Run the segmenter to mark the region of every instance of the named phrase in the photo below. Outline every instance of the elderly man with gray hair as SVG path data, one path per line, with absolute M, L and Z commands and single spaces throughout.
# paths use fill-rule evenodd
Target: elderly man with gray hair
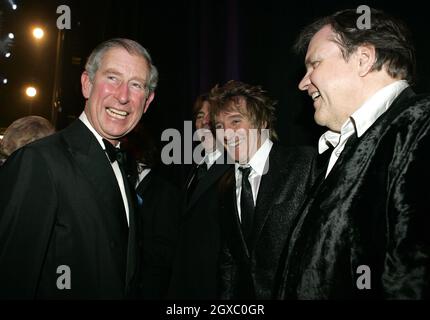
M 14 153 L 0 170 L 0 299 L 39 299 L 119 299 L 135 297 L 140 285 L 135 279 L 139 279 L 139 265 L 141 260 L 139 247 L 140 221 L 134 210 L 134 195 L 128 183 L 124 162 L 125 156 L 119 148 L 119 139 L 134 128 L 153 100 L 158 77 L 157 71 L 148 52 L 137 42 L 126 39 L 111 39 L 100 44 L 91 54 L 81 77 L 82 91 L 86 101 L 84 110 L 78 119 L 64 130 L 26 146 Z

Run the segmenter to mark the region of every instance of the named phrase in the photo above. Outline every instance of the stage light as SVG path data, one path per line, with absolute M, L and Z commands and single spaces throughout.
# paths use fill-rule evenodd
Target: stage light
M 11 55 L 10 51 L 9 53 L 8 51 L 5 55 L 6 58 L 9 58 Z
M 9 39 L 14 39 L 14 34 L 13 33 L 9 33 L 8 35 Z
M 31 98 L 35 97 L 37 93 L 37 92 L 36 88 L 35 88 L 31 86 L 29 87 L 27 87 L 26 90 L 26 95 Z
M 8 83 L 8 79 L 6 78 L 3 79 L 3 84 L 7 84 Z
M 15 10 L 17 9 L 17 5 L 15 4 L 13 0 L 8 0 L 8 1 L 14 11 Z
M 33 29 L 33 36 L 37 39 L 39 39 L 43 38 L 44 34 L 44 33 L 43 29 L 42 29 L 38 27 L 37 27 Z

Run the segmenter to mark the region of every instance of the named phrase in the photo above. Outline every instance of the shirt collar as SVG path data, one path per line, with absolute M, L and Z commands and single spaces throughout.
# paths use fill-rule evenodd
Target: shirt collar
M 390 107 L 392 103 L 404 89 L 410 86 L 406 80 L 400 80 L 386 86 L 378 91 L 363 104 L 360 108 L 356 110 L 342 126 L 340 133 L 329 130 L 324 133 L 319 139 L 318 148 L 320 154 L 326 151 L 329 147 L 329 145 L 336 147 L 344 135 L 350 135 L 353 130 L 357 133 L 357 137 L 361 137 L 386 110 Z
M 252 157 L 251 159 L 246 166 L 250 166 L 258 175 L 262 176 L 264 172 L 265 166 L 266 163 L 269 157 L 269 154 L 273 145 L 273 143 L 268 137 Z M 237 163 L 235 165 L 236 171 L 237 171 L 239 167 L 244 166 Z
M 208 153 L 207 154 L 204 159 L 207 165 L 211 166 L 212 164 L 216 162 L 216 160 L 223 154 L 217 149 L 215 149 L 215 151 Z
M 79 117 L 79 118 L 87 127 L 93 134 L 94 135 L 104 151 L 105 147 L 105 146 L 103 142 L 103 138 L 93 127 L 89 121 L 84 111 L 83 111 Z M 116 146 L 116 148 L 119 148 L 120 144 L 119 142 Z

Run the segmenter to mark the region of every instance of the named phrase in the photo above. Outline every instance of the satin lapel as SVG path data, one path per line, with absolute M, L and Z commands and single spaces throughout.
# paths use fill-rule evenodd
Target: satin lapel
M 214 163 L 210 168 L 206 174 L 198 183 L 193 193 L 189 202 L 186 206 L 187 213 L 196 203 L 201 196 L 226 172 L 230 165 L 224 164 L 218 164 Z
M 112 236 L 119 235 L 121 243 L 127 243 L 127 237 L 128 229 L 125 216 L 125 211 L 117 181 L 111 166 L 102 148 L 97 140 L 85 125 L 79 119 L 63 131 L 63 136 L 71 156 L 76 164 L 77 171 L 76 175 L 81 175 L 81 179 L 88 181 L 91 187 L 89 191 L 93 193 L 93 197 L 99 208 L 98 214 L 100 223 L 105 225 L 107 230 L 107 234 Z M 124 265 L 120 258 L 116 259 L 118 269 L 124 271 Z M 81 190 L 76 190 L 76 192 L 88 192 Z
M 254 215 L 253 230 L 250 241 L 250 248 L 254 247 L 268 218 L 271 213 L 273 205 L 278 201 L 279 195 L 282 191 L 282 183 L 285 182 L 285 172 L 281 170 L 279 155 L 275 144 L 270 152 L 268 161 L 266 163 L 266 171 L 267 173 L 262 176 L 257 198 L 255 211 Z M 269 165 L 267 169 L 267 164 Z
M 126 292 L 129 292 L 131 285 L 131 281 L 133 277 L 136 270 L 137 258 L 137 248 L 136 244 L 138 240 L 136 235 L 141 235 L 141 231 L 140 229 L 141 225 L 140 216 L 137 215 L 139 211 L 136 205 L 137 199 L 137 195 L 134 189 L 130 187 L 130 192 L 134 198 L 128 200 L 129 208 L 129 233 L 128 240 L 127 257 L 126 280 Z M 126 181 L 123 182 L 127 183 Z
M 128 230 L 124 208 L 120 191 L 116 178 L 108 159 L 98 141 L 84 124 L 78 119 L 64 131 L 64 137 L 69 147 L 69 150 L 76 162 L 78 167 L 82 172 L 83 178 L 89 181 L 100 208 L 100 212 L 104 220 L 111 231 L 120 232 L 127 235 Z M 121 214 L 117 214 L 120 210 Z

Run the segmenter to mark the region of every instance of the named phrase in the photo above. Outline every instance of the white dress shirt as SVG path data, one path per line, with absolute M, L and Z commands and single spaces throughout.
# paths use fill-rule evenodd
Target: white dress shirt
M 111 165 L 118 183 L 119 188 L 121 193 L 126 213 L 127 222 L 129 225 L 129 207 L 124 185 L 124 182 L 119 165 L 117 161 L 115 161 L 111 163 L 109 159 L 109 163 L 111 164 Z M 88 119 L 85 113 L 86 112 L 82 112 L 79 118 L 88 128 L 93 134 L 97 139 L 103 150 L 105 150 L 105 146 L 103 142 L 103 137 L 93 128 Z M 110 159 L 109 158 L 107 154 L 105 153 L 107 158 Z M 119 148 L 119 144 L 115 147 Z
M 320 155 L 328 149 L 331 144 L 334 148 L 331 154 L 325 177 L 327 177 L 329 173 L 335 164 L 344 148 L 348 139 L 352 134 L 356 133 L 357 137 L 361 137 L 386 110 L 390 107 L 392 103 L 403 90 L 410 85 L 404 80 L 399 80 L 379 90 L 371 97 L 358 109 L 354 112 L 346 122 L 342 125 L 340 133 L 329 130 L 320 137 L 318 147 Z
M 238 167 L 251 167 L 251 171 L 248 178 L 251 186 L 253 197 L 254 202 L 254 206 L 255 206 L 260 185 L 263 174 L 265 174 L 266 163 L 269 159 L 269 154 L 274 143 L 269 139 L 266 140 L 252 157 L 248 164 L 245 165 L 236 163 L 235 166 L 236 192 L 237 208 L 240 221 L 241 219 L 240 198 L 241 194 L 242 180 L 242 174 Z

